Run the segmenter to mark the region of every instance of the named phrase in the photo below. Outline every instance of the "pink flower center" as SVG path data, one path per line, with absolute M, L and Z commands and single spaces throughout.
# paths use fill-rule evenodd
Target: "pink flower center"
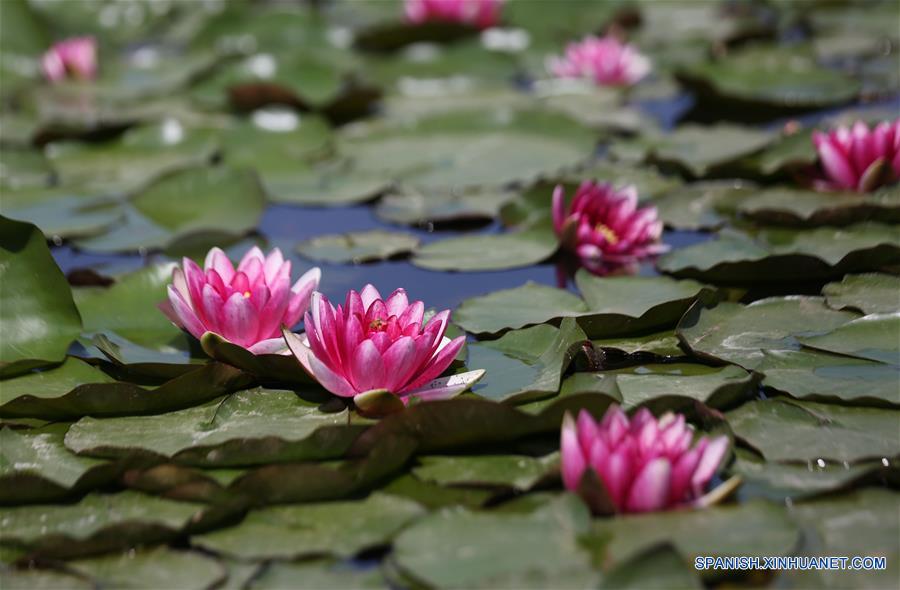
M 369 331 L 382 331 L 386 330 L 388 323 L 382 319 L 376 318 L 370 322 L 369 327 Z

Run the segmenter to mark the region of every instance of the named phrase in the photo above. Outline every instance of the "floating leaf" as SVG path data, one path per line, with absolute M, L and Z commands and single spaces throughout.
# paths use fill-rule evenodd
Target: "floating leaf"
M 264 198 L 257 176 L 248 170 L 220 167 L 189 169 L 163 178 L 148 187 L 123 204 L 124 222 L 105 235 L 79 240 L 78 247 L 101 252 L 119 252 L 149 248 L 165 248 L 198 235 L 207 235 L 212 246 L 229 240 L 233 242 L 255 227 L 263 211 Z
M 70 557 L 128 547 L 141 543 L 161 542 L 173 538 L 190 524 L 202 507 L 196 504 L 166 500 L 127 491 L 109 495 L 91 494 L 72 505 L 43 505 L 5 508 L 4 513 L 4 532 L 2 544 L 24 547 L 32 554 L 44 556 Z
M 41 428 L 16 430 L 7 428 L 0 430 L 0 498 L 0 504 L 39 503 L 63 499 L 68 495 L 86 491 L 109 482 L 117 475 L 118 468 L 100 460 L 74 455 L 64 447 L 64 438 L 68 424 L 54 424 Z
M 246 559 L 292 559 L 314 555 L 326 555 L 349 558 L 366 549 L 385 544 L 408 523 L 423 514 L 424 510 L 417 503 L 394 496 L 376 493 L 361 501 L 333 502 L 269 508 L 253 510 L 238 525 L 191 538 L 194 543 L 209 550 Z
M 895 510 L 897 497 L 893 491 L 869 488 L 840 496 L 832 496 L 797 505 L 794 512 L 796 520 L 803 526 L 807 540 L 800 555 L 823 556 L 869 556 L 885 558 L 885 569 L 868 571 L 861 575 L 859 571 L 836 569 L 830 570 L 782 572 L 782 576 L 797 587 L 839 587 L 848 585 L 858 588 L 876 589 L 890 586 L 900 573 L 897 562 L 890 558 L 900 552 L 900 519 Z
M 690 124 L 678 128 L 670 134 L 648 135 L 625 142 L 613 144 L 611 154 L 618 159 L 628 162 L 650 161 L 655 163 L 676 165 L 695 177 L 703 177 L 720 173 L 729 165 L 746 156 L 762 149 L 771 141 L 771 135 L 766 132 L 734 125 L 720 124 L 714 127 L 706 127 Z
M 421 189 L 462 189 L 484 185 L 497 186 L 516 181 L 526 181 L 579 163 L 590 155 L 595 142 L 592 134 L 562 115 L 535 110 L 498 109 L 483 111 L 458 111 L 415 120 L 410 125 L 388 127 L 375 125 L 344 134 L 340 147 L 349 156 L 355 159 L 361 172 L 382 175 L 385 179 L 399 181 Z
M 738 205 L 746 200 L 756 189 L 752 184 L 738 180 L 723 180 L 691 183 L 674 189 L 653 200 L 652 205 L 656 207 L 660 219 L 670 228 L 695 231 L 717 229 L 725 225 L 734 213 Z
M 676 551 L 672 545 L 665 544 L 650 549 L 613 569 L 604 579 L 601 588 L 622 590 L 671 587 L 684 589 L 699 590 L 704 587 L 694 568 L 689 567 L 684 558 Z
M 498 340 L 468 345 L 468 365 L 485 369 L 486 374 L 480 383 L 472 389 L 474 393 L 484 398 L 504 402 L 522 402 L 553 395 L 558 391 L 562 375 L 578 351 L 577 345 L 586 339 L 585 334 L 573 319 L 567 318 L 562 321 L 559 329 L 552 326 L 544 325 L 508 332 Z
M 0 327 L 4 336 L 0 340 L 0 376 L 5 377 L 21 373 L 43 365 L 58 363 L 63 360 L 69 346 L 81 330 L 81 319 L 73 301 L 69 285 L 50 254 L 43 235 L 34 225 L 18 222 L 0 216 Z
M 417 521 L 395 539 L 393 558 L 402 570 L 420 582 L 436 588 L 458 587 L 475 588 L 520 587 L 527 582 L 538 587 L 551 582 L 556 587 L 567 587 L 576 583 L 586 583 L 597 577 L 591 570 L 588 555 L 578 544 L 577 537 L 585 532 L 590 520 L 585 506 L 575 497 L 567 495 L 530 514 L 499 514 L 471 512 L 463 509 L 446 509 Z
M 131 383 L 121 382 L 80 383 L 70 390 L 65 390 L 66 385 L 80 381 L 84 374 L 89 376 L 93 374 L 74 362 L 57 377 L 49 376 L 47 382 L 53 384 L 52 388 L 23 388 L 15 385 L 9 393 L 3 388 L 0 409 L 0 417 L 36 417 L 51 420 L 77 419 L 83 416 L 113 416 L 133 414 L 150 414 L 175 410 L 212 399 L 247 385 L 249 380 L 247 375 L 230 366 L 218 363 L 212 363 L 183 374 L 154 389 L 147 389 Z
M 463 301 L 453 314 L 453 321 L 467 331 L 480 334 L 500 332 L 508 328 L 521 328 L 529 325 L 543 323 L 556 318 L 579 315 L 587 312 L 587 306 L 579 297 L 565 290 L 529 282 L 520 287 L 497 291 Z
M 754 238 L 734 231 L 723 232 L 717 239 L 675 250 L 662 256 L 657 263 L 658 270 L 677 276 L 720 282 L 757 283 L 791 282 L 837 278 L 848 272 L 877 270 L 881 267 L 900 262 L 900 235 L 893 227 L 875 223 L 864 223 L 841 228 L 826 227 L 809 230 L 771 229 L 760 231 Z
M 630 408 L 640 405 L 665 406 L 672 404 L 671 397 L 682 397 L 699 401 L 712 408 L 730 407 L 755 394 L 758 380 L 746 371 L 736 366 L 716 367 L 695 364 L 678 363 L 674 364 L 654 364 L 594 373 L 575 373 L 563 383 L 562 394 L 567 395 L 590 392 L 598 392 L 621 398 L 623 407 Z
M 349 590 L 382 589 L 387 587 L 378 569 L 360 569 L 344 562 L 334 562 L 322 560 L 296 562 L 271 562 L 260 575 L 254 577 L 247 588 L 254 590 L 281 590 L 288 587 L 296 588 L 300 582 L 306 588 L 312 589 L 321 588 L 338 588 Z
M 752 401 L 726 414 L 729 424 L 737 437 L 761 452 L 766 459 L 772 461 L 844 461 L 850 462 L 900 456 L 900 432 L 896 427 L 900 414 L 900 410 L 851 407 L 789 400 L 782 398 Z
M 755 500 L 736 505 L 724 505 L 701 509 L 691 509 L 620 517 L 594 521 L 594 535 L 610 538 L 605 548 L 605 562 L 615 564 L 624 562 L 660 543 L 670 543 L 692 565 L 696 556 L 759 556 L 786 555 L 792 553 L 799 539 L 799 532 L 790 519 L 784 507 L 763 501 Z M 733 534 L 738 529 L 742 534 Z
M 53 173 L 53 168 L 41 152 L 28 149 L 12 149 L 2 148 L 0 152 L 0 185 L 5 189 L 44 188 L 49 187 Z
M 827 304 L 834 309 L 844 309 L 849 308 L 861 311 L 866 314 L 881 313 L 889 313 L 900 311 L 900 278 L 892 275 L 871 273 L 872 274 L 849 275 L 845 276 L 840 283 L 829 283 L 823 287 L 822 292 L 826 299 Z
M 120 220 L 121 213 L 113 201 L 102 199 L 98 199 L 89 192 L 54 188 L 41 188 L 12 191 L 4 191 L 4 197 L 0 207 L 0 213 L 8 217 L 33 223 L 41 229 L 47 236 L 65 238 L 75 238 L 93 236 L 109 230 L 113 224 Z
M 737 364 L 749 370 L 758 367 L 765 359 L 765 351 L 792 351 L 799 350 L 798 336 L 825 333 L 858 317 L 851 312 L 833 310 L 824 305 L 824 300 L 819 297 L 792 296 L 762 299 L 745 306 L 737 303 L 723 302 L 708 310 L 696 305 L 681 321 L 677 331 L 679 336 L 693 353 Z
M 387 222 L 414 225 L 420 225 L 429 222 L 437 223 L 475 221 L 494 219 L 504 204 L 513 198 L 513 194 L 505 191 L 493 189 L 475 189 L 459 193 L 452 191 L 421 191 L 404 187 L 390 192 L 380 199 L 375 210 L 377 216 Z
M 763 386 L 787 393 L 794 397 L 816 401 L 847 401 L 858 405 L 867 404 L 882 405 L 886 402 L 900 407 L 900 391 L 897 387 L 900 370 L 896 367 L 877 362 L 812 350 L 798 350 L 764 350 L 762 362 L 756 366 L 756 370 L 764 374 Z
M 406 254 L 414 250 L 419 245 L 419 238 L 409 233 L 385 231 L 377 230 L 317 236 L 298 244 L 297 251 L 303 256 L 312 260 L 340 264 L 369 262 L 386 259 Z
M 529 283 L 521 287 L 499 291 L 464 301 L 454 314 L 454 321 L 470 333 L 496 333 L 508 328 L 517 328 L 567 317 L 574 317 L 590 338 L 611 337 L 661 329 L 673 325 L 697 298 L 709 301 L 714 297 L 712 290 L 694 281 L 677 281 L 664 277 L 596 277 L 581 269 L 576 275 L 576 284 L 584 296 L 584 301 L 564 290 Z
M 558 475 L 559 457 L 556 453 L 544 457 L 536 458 L 523 455 L 484 455 L 462 456 L 425 456 L 418 459 L 421 465 L 412 470 L 413 475 L 424 481 L 436 483 L 443 486 L 482 486 L 508 488 L 525 492 L 545 477 Z
M 743 480 L 742 492 L 754 496 L 761 494 L 772 499 L 780 501 L 786 498 L 800 499 L 837 491 L 871 481 L 881 481 L 890 469 L 883 466 L 881 461 L 861 462 L 852 465 L 833 462 L 813 465 L 803 465 L 765 461 L 755 457 L 752 453 L 740 449 L 736 453 L 736 459 L 730 467 L 730 472 L 741 476 Z
M 704 94 L 709 94 L 723 104 L 735 103 L 744 105 L 796 109 L 813 109 L 850 102 L 858 95 L 859 84 L 841 73 L 819 66 L 811 56 L 798 47 L 759 46 L 732 53 L 727 57 L 708 62 L 700 61 L 679 70 L 679 78 Z
M 679 345 L 679 340 L 673 329 L 665 331 L 636 337 L 623 336 L 616 338 L 593 340 L 594 347 L 607 348 L 619 350 L 627 354 L 644 353 L 660 356 L 680 356 L 685 354 Z
M 84 189 L 111 193 L 134 190 L 167 173 L 197 165 L 207 164 L 219 146 L 211 131 L 187 129 L 175 120 L 169 120 L 161 124 L 135 128 L 128 131 L 117 141 L 98 144 L 63 142 L 51 143 L 45 150 L 50 161 L 59 174 L 60 183 L 65 186 L 76 186 Z M 188 204 L 193 203 L 193 199 L 187 199 Z
M 513 231 L 496 234 L 467 235 L 431 242 L 416 249 L 411 260 L 413 265 L 431 270 L 479 271 L 500 270 L 530 266 L 541 262 L 550 257 L 558 248 L 558 241 L 548 223 L 518 231 Z
M 798 226 L 840 225 L 873 219 L 886 223 L 895 223 L 900 221 L 900 189 L 886 189 L 870 194 L 846 193 L 833 193 L 797 190 L 785 188 L 775 188 L 760 192 L 756 195 L 741 202 L 738 211 L 741 215 L 761 223 Z
M 117 457 L 134 453 L 150 453 L 167 457 L 187 465 L 224 466 L 254 465 L 270 462 L 327 459 L 341 456 L 365 426 L 348 425 L 347 411 L 328 413 L 318 410 L 318 404 L 305 401 L 290 391 L 255 389 L 235 393 L 225 398 L 183 410 L 148 417 L 132 416 L 104 419 L 84 418 L 72 425 L 66 438 L 66 447 L 80 454 L 102 457 Z
M 804 336 L 797 339 L 804 346 L 859 358 L 872 360 L 900 367 L 900 312 L 880 314 L 872 314 L 853 320 L 835 328 L 826 334 Z
M 89 333 L 110 332 L 135 344 L 165 350 L 187 350 L 187 337 L 157 308 L 158 304 L 167 300 L 166 288 L 172 281 L 172 272 L 175 267 L 174 262 L 150 266 L 115 277 L 115 281 L 110 287 L 80 287 L 72 291 L 84 324 L 84 331 Z
M 225 579 L 226 572 L 221 563 L 201 553 L 175 550 L 164 547 L 153 548 L 119 554 L 77 560 L 66 563 L 72 570 L 93 579 L 98 586 L 114 588 L 132 588 L 136 585 L 161 588 L 178 588 L 184 590 L 202 590 L 215 586 Z
M 288 353 L 286 342 L 281 353 L 262 354 L 256 355 L 245 348 L 226 340 L 214 332 L 206 332 L 201 339 L 201 345 L 204 351 L 213 358 L 221 362 L 231 365 L 256 376 L 264 383 L 279 382 L 310 385 L 317 382 L 303 368 L 293 355 Z

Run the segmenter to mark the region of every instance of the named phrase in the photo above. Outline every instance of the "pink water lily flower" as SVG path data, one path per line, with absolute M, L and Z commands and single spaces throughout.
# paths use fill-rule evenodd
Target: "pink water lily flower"
M 883 185 L 900 179 L 900 118 L 891 122 L 885 121 L 870 129 L 863 121 L 858 121 L 850 128 L 841 126 L 827 133 L 814 132 L 812 138 L 820 160 L 823 177 L 814 182 L 815 189 L 827 191 L 834 190 L 844 190 L 860 192 L 869 192 Z
M 560 184 L 554 190 L 552 200 L 552 212 L 554 229 L 563 247 L 577 255 L 583 266 L 592 272 L 604 274 L 613 266 L 631 264 L 642 258 L 664 252 L 669 248 L 660 242 L 664 224 L 658 219 L 655 207 L 638 208 L 638 195 L 635 187 L 630 185 L 616 190 L 611 184 L 585 181 L 578 188 L 570 206 L 566 208 L 564 189 Z
M 585 410 L 580 411 L 576 422 L 568 413 L 564 419 L 561 434 L 561 473 L 566 489 L 587 494 L 582 479 L 587 470 L 591 470 L 617 513 L 649 512 L 689 505 L 701 498 L 730 446 L 727 437 L 701 438 L 693 443 L 693 429 L 686 423 L 684 415 L 669 412 L 657 419 L 646 408 L 642 408 L 631 418 L 616 405 L 611 405 L 599 423 Z
M 68 77 L 85 80 L 95 79 L 97 70 L 97 42 L 92 36 L 70 38 L 53 44 L 43 55 L 41 61 L 41 66 L 44 76 L 53 83 L 60 82 Z
M 340 397 L 354 397 L 364 393 L 383 390 L 400 397 L 405 403 L 414 398 L 422 400 L 444 399 L 462 392 L 482 375 L 484 371 L 474 371 L 441 379 L 437 379 L 451 364 L 465 342 L 464 335 L 451 339 L 444 336 L 450 316 L 449 310 L 440 311 L 426 321 L 424 304 L 420 301 L 409 302 L 406 292 L 398 288 L 385 301 L 374 286 L 368 284 L 359 293 L 352 290 L 347 294 L 344 305 L 335 308 L 322 293 L 314 293 L 304 322 L 306 333 L 305 340 L 293 334 L 285 334 L 289 347 L 303 366 L 325 389 Z
M 479 29 L 485 29 L 496 25 L 499 21 L 501 9 L 505 0 L 405 0 L 405 13 L 408 21 L 415 24 L 433 21 L 451 22 L 471 25 Z
M 611 34 L 603 37 L 589 36 L 580 41 L 568 45 L 563 57 L 550 58 L 547 69 L 554 75 L 561 78 L 576 78 L 592 80 L 595 84 L 605 86 L 628 86 L 634 84 L 646 76 L 651 68 L 650 61 L 633 47 Z
M 202 269 L 192 260 L 184 258 L 182 267 L 173 269 L 173 282 L 168 287 L 168 300 L 158 305 L 171 321 L 199 339 L 207 332 L 213 332 L 255 354 L 270 353 L 285 347 L 281 332 L 282 326 L 293 327 L 307 310 L 312 292 L 318 288 L 321 276 L 320 268 L 312 268 L 291 285 L 291 261 L 285 259 L 277 247 L 266 256 L 255 246 L 244 255 L 236 269 L 221 248 L 213 248 L 207 255 Z

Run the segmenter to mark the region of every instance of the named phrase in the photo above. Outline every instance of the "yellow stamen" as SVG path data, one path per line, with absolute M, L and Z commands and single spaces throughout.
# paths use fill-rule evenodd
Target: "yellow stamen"
M 596 231 L 603 235 L 607 242 L 613 245 L 619 243 L 619 238 L 615 232 L 609 227 L 602 223 L 598 223 L 595 227 L 595 231 Z
M 249 291 L 245 291 L 243 294 L 244 299 L 245 298 L 249 298 L 251 297 L 251 293 Z
M 371 321 L 369 328 L 370 330 L 374 330 L 376 331 L 381 330 L 385 328 L 387 324 L 383 319 L 376 318 Z

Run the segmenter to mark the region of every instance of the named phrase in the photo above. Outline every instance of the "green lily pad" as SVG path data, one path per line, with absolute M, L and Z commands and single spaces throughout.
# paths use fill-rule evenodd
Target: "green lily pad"
M 113 458 L 136 453 L 148 453 L 165 456 L 183 464 L 219 467 L 263 464 L 270 462 L 340 458 L 365 426 L 348 423 L 347 411 L 328 413 L 318 410 L 318 404 L 305 401 L 291 391 L 257 389 L 238 392 L 202 405 L 155 416 L 128 416 L 104 419 L 84 418 L 72 425 L 66 437 L 66 447 L 77 453 L 91 456 Z
M 56 590 L 64 588 L 70 590 L 90 590 L 95 587 L 89 580 L 76 576 L 52 570 L 20 569 L 14 569 L 0 568 L 0 585 L 11 590 L 29 589 L 36 590 Z
M 543 457 L 537 458 L 524 455 L 484 455 L 462 456 L 427 456 L 418 458 L 421 465 L 412 470 L 413 475 L 426 482 L 433 482 L 443 486 L 479 486 L 508 488 L 520 491 L 527 491 L 544 478 L 557 476 L 559 467 L 559 457 L 556 453 Z
M 873 361 L 807 349 L 799 350 L 764 350 L 762 362 L 756 366 L 756 370 L 764 374 L 763 386 L 788 394 L 796 398 L 818 401 L 834 402 L 840 400 L 860 405 L 882 405 L 886 403 L 900 407 L 900 391 L 897 387 L 897 382 L 900 377 L 900 368 Z
M 311 47 L 299 51 L 274 53 L 260 52 L 222 67 L 213 75 L 191 90 L 192 94 L 199 100 L 213 107 L 221 108 L 229 105 L 242 111 L 246 111 L 273 103 L 287 105 L 297 108 L 322 111 L 341 101 L 360 100 L 367 104 L 379 97 L 377 90 L 359 81 L 359 61 L 349 52 L 331 49 L 323 50 Z
M 558 241 L 549 224 L 543 223 L 538 225 L 518 231 L 511 231 L 498 234 L 487 234 L 467 235 L 431 242 L 416 249 L 411 260 L 412 265 L 431 270 L 479 271 L 500 270 L 530 266 L 541 262 L 550 257 L 558 248 Z
M 739 449 L 736 453 L 736 459 L 729 468 L 730 472 L 741 476 L 743 483 L 741 491 L 749 496 L 761 495 L 780 502 L 786 498 L 802 499 L 837 491 L 871 482 L 881 481 L 888 471 L 880 461 L 854 463 L 853 465 L 833 462 L 824 464 L 802 465 L 764 461 L 755 457 L 752 453 Z
M 87 250 L 103 252 L 122 252 L 141 249 L 164 248 L 197 235 L 208 235 L 211 246 L 227 240 L 235 241 L 244 234 L 255 228 L 264 208 L 264 197 L 257 176 L 249 170 L 218 167 L 189 169 L 163 178 L 136 194 L 122 205 L 125 221 L 107 234 L 77 241 L 78 246 Z
M 858 317 L 853 312 L 833 310 L 824 305 L 824 299 L 817 297 L 792 296 L 762 299 L 745 306 L 737 303 L 723 302 L 708 310 L 696 305 L 680 322 L 677 332 L 684 343 L 695 354 L 737 364 L 749 370 L 757 368 L 765 359 L 764 351 L 793 351 L 801 349 L 797 337 L 825 333 Z
M 525 182 L 576 164 L 590 156 L 595 141 L 593 135 L 564 116 L 536 110 L 497 109 L 485 111 L 459 111 L 418 119 L 405 126 L 381 127 L 375 125 L 343 133 L 340 146 L 343 152 L 356 160 L 359 171 L 407 184 L 425 190 L 470 188 L 483 185 L 500 186 L 516 181 Z
M 642 336 L 621 336 L 616 338 L 596 339 L 592 341 L 595 347 L 619 350 L 627 354 L 644 353 L 660 356 L 680 356 L 685 354 L 679 345 L 679 340 L 673 329 L 655 333 Z
M 116 383 L 114 379 L 98 368 L 74 357 L 67 357 L 61 365 L 47 370 L 27 373 L 4 381 L 0 394 L 0 408 L 22 396 L 34 395 L 50 398 L 64 396 L 76 387 L 87 384 L 93 384 Z
M 43 503 L 54 501 L 95 488 L 112 481 L 119 469 L 100 460 L 74 455 L 64 447 L 64 438 L 68 424 L 54 424 L 45 427 L 33 429 L 0 429 L 0 504 Z
M 172 272 L 176 265 L 172 262 L 144 268 L 115 277 L 115 281 L 110 287 L 81 287 L 73 290 L 73 295 L 83 320 L 84 331 L 89 333 L 112 332 L 138 345 L 167 350 L 172 348 L 185 349 L 186 338 L 180 329 L 175 326 L 158 310 L 157 305 L 167 300 L 166 288 L 172 281 Z
M 900 278 L 892 275 L 871 273 L 870 274 L 850 275 L 845 276 L 840 283 L 829 283 L 823 287 L 822 292 L 826 299 L 827 304 L 834 309 L 844 309 L 849 308 L 860 311 L 865 314 L 882 313 L 889 313 L 900 311 Z
M 558 391 L 562 375 L 578 351 L 577 344 L 587 339 L 573 319 L 565 318 L 558 329 L 546 324 L 509 332 L 498 340 L 468 344 L 468 365 L 485 369 L 485 376 L 472 392 L 486 399 L 505 402 L 522 402 L 553 395 Z
M 100 587 L 121 588 L 138 588 L 142 587 L 175 588 L 186 590 L 202 590 L 212 587 L 222 587 L 217 585 L 226 579 L 226 570 L 220 562 L 198 552 L 181 551 L 163 547 L 152 548 L 118 554 L 74 560 L 66 563 L 72 570 L 90 578 Z
M 860 88 L 858 83 L 845 75 L 818 65 L 812 55 L 797 46 L 783 47 L 761 45 L 732 53 L 727 57 L 708 62 L 698 62 L 682 68 L 678 74 L 680 79 L 691 87 L 722 102 L 736 102 L 744 105 L 799 109 L 821 108 L 851 102 L 857 95 Z
M 613 144 L 610 153 L 617 159 L 633 163 L 647 161 L 665 165 L 674 165 L 686 171 L 693 177 L 702 177 L 720 174 L 731 164 L 742 158 L 762 149 L 771 142 L 772 137 L 770 133 L 749 128 L 726 124 L 709 127 L 688 124 L 677 129 L 670 134 L 646 135 L 635 139 Z
M 556 587 L 569 587 L 575 582 L 586 583 L 598 577 L 591 569 L 587 552 L 578 545 L 577 537 L 587 531 L 590 522 L 586 507 L 575 497 L 567 495 L 530 514 L 499 514 L 471 512 L 461 509 L 446 509 L 419 520 L 395 538 L 393 558 L 401 570 L 419 582 L 436 588 L 482 588 L 540 586 L 551 582 Z
M 771 461 L 816 462 L 846 461 L 851 463 L 868 459 L 892 458 L 900 455 L 900 432 L 897 428 L 900 410 L 876 408 L 850 407 L 774 398 L 776 399 L 752 401 L 726 414 L 730 426 L 737 437 L 761 452 L 766 459 Z
M 463 301 L 454 314 L 454 322 L 471 333 L 494 334 L 509 328 L 516 328 L 574 316 L 589 338 L 603 338 L 656 330 L 673 325 L 696 299 L 711 301 L 714 294 L 711 289 L 692 281 L 677 281 L 664 277 L 596 277 L 581 269 L 576 275 L 576 284 L 584 296 L 584 301 L 565 290 L 529 283 L 521 287 L 499 291 Z
M 562 395 L 591 392 L 598 392 L 621 398 L 623 407 L 629 408 L 641 405 L 658 406 L 670 406 L 672 397 L 682 397 L 699 401 L 712 408 L 730 407 L 755 394 L 758 380 L 750 373 L 736 366 L 714 367 L 694 364 L 679 363 L 675 364 L 652 364 L 595 373 L 575 373 L 562 384 Z
M 258 576 L 254 577 L 247 587 L 252 590 L 280 590 L 287 587 L 312 590 L 324 588 L 338 588 L 350 590 L 385 589 L 389 587 L 377 569 L 361 570 L 346 563 L 323 560 L 296 562 L 273 562 Z
M 312 260 L 338 264 L 371 262 L 404 255 L 415 250 L 419 243 L 419 238 L 409 233 L 380 230 L 376 230 L 317 236 L 298 244 L 297 251 L 303 256 Z
M 273 507 L 251 511 L 239 525 L 191 538 L 194 543 L 209 550 L 246 559 L 292 559 L 314 555 L 326 555 L 349 558 L 366 549 L 385 544 L 404 526 L 424 513 L 424 509 L 415 502 L 394 496 L 376 493 L 361 501 L 316 503 L 297 506 Z
M 0 211 L 5 216 L 33 223 L 47 235 L 56 238 L 72 238 L 87 237 L 103 233 L 109 230 L 123 216 L 113 200 L 105 199 L 98 199 L 89 192 L 54 188 L 48 189 L 41 188 L 12 191 L 5 191 Z
M 67 80 L 34 88 L 32 98 L 43 131 L 51 137 L 67 137 L 119 129 L 141 123 L 153 124 L 164 119 L 202 120 L 205 116 L 192 110 L 183 96 L 184 89 L 194 79 L 207 73 L 223 56 L 217 52 L 204 51 L 175 55 L 171 52 L 159 51 L 151 62 L 108 59 L 101 63 L 98 77 L 90 82 Z
M 191 349 L 189 337 L 185 334 L 180 339 L 173 341 L 171 347 L 165 346 L 160 349 L 144 347 L 121 337 L 112 331 L 92 335 L 89 340 L 85 335 L 79 341 L 92 357 L 105 357 L 117 367 L 120 378 L 127 378 L 142 381 L 156 382 L 170 380 L 190 372 L 208 361 L 205 355 L 196 357 Z
M 81 319 L 73 301 L 69 285 L 50 254 L 43 234 L 33 225 L 0 217 L 0 327 L 4 335 L 0 342 L 0 377 L 8 377 L 40 366 L 62 362 L 69 346 L 81 330 Z
M 77 186 L 87 190 L 114 193 L 135 190 L 163 175 L 174 171 L 208 163 L 219 146 L 212 132 L 207 130 L 186 128 L 174 118 L 159 124 L 135 128 L 125 133 L 120 140 L 97 144 L 59 142 L 48 145 L 45 150 L 51 164 L 57 171 L 62 186 Z
M 869 571 L 834 570 L 782 572 L 782 577 L 794 587 L 833 587 L 852 586 L 856 588 L 876 589 L 891 585 L 900 573 L 897 562 L 891 559 L 900 551 L 900 518 L 895 509 L 897 500 L 895 492 L 884 489 L 873 489 L 869 488 L 838 496 L 831 496 L 797 505 L 794 513 L 796 520 L 803 526 L 807 541 L 799 554 L 814 556 L 872 556 L 885 558 L 885 569 Z
M 864 359 L 868 359 L 895 366 L 900 366 L 900 312 L 880 314 L 870 314 L 837 327 L 825 334 L 805 336 L 798 339 L 800 343 L 807 347 Z
M 587 306 L 579 297 L 565 290 L 530 282 L 520 287 L 496 291 L 488 294 L 471 298 L 462 302 L 453 314 L 453 322 L 469 332 L 480 334 L 490 334 L 497 333 L 509 328 L 520 328 L 530 325 L 543 323 L 561 317 L 574 316 L 587 312 Z
M 84 367 L 80 360 L 63 366 L 59 375 L 48 374 L 47 378 L 30 376 L 21 377 L 27 381 L 11 382 L 10 391 L 3 387 L 0 409 L 0 417 L 33 417 L 51 420 L 74 420 L 86 415 L 99 416 L 116 416 L 132 414 L 149 414 L 170 411 L 204 402 L 248 385 L 249 377 L 236 368 L 220 363 L 211 363 L 176 377 L 152 390 L 131 383 L 110 381 L 93 382 L 96 374 Z M 78 384 L 70 389 L 65 389 L 72 384 Z
M 761 231 L 754 237 L 734 231 L 723 231 L 717 239 L 675 250 L 662 256 L 657 263 L 657 269 L 675 276 L 727 283 L 770 283 L 837 278 L 849 272 L 869 271 L 900 262 L 900 234 L 891 226 L 868 222 L 841 228 L 824 227 L 810 230 L 770 229 Z
M 44 556 L 71 557 L 132 546 L 139 543 L 161 542 L 173 538 L 188 526 L 202 509 L 200 505 L 161 499 L 134 492 L 125 492 L 109 495 L 91 494 L 72 505 L 43 505 L 5 508 L 3 545 L 23 547 L 32 554 Z
M 403 187 L 389 192 L 380 199 L 375 210 L 376 215 L 387 222 L 411 225 L 420 225 L 430 222 L 447 222 L 487 220 L 495 218 L 503 205 L 515 196 L 511 192 L 493 189 L 475 189 L 459 193 L 452 191 L 422 191 Z
M 694 590 L 700 590 L 704 587 L 694 568 L 688 565 L 686 561 L 672 545 L 666 544 L 650 549 L 613 569 L 604 579 L 600 587 L 604 589 L 635 590 L 650 588 L 662 588 L 667 587 Z
M 263 177 L 269 199 L 273 202 L 308 206 L 344 206 L 372 200 L 387 189 L 392 182 L 381 175 L 359 169 L 358 163 L 351 159 L 341 156 L 331 158 L 302 161 L 286 164 L 287 169 L 283 171 L 271 171 Z
M 817 158 L 817 153 L 812 138 L 812 129 L 804 129 L 790 134 L 783 134 L 762 152 L 749 158 L 744 164 L 758 174 L 768 177 L 795 170 L 799 171 L 814 164 Z
M 53 169 L 51 165 L 42 153 L 36 150 L 24 149 L 14 149 L 2 148 L 0 152 L 0 185 L 5 189 L 44 188 L 49 187 L 53 174 Z
M 678 187 L 653 200 L 651 204 L 656 207 L 659 218 L 670 228 L 693 231 L 717 229 L 727 224 L 734 215 L 739 204 L 745 201 L 757 189 L 750 183 L 739 180 L 723 180 L 697 182 Z
M 204 351 L 214 359 L 238 368 L 254 375 L 266 383 L 274 381 L 286 383 L 310 385 L 317 382 L 308 374 L 291 354 L 280 354 L 276 353 L 255 355 L 248 350 L 227 340 L 212 332 L 206 332 L 201 339 L 201 345 Z M 288 352 L 286 343 L 284 352 Z
M 495 494 L 493 490 L 477 488 L 451 487 L 441 486 L 431 482 L 425 482 L 415 477 L 409 472 L 394 479 L 380 490 L 385 493 L 411 499 L 431 510 L 437 509 L 449 506 L 460 506 L 472 508 L 479 508 Z
M 715 290 L 693 281 L 678 281 L 663 277 L 641 277 L 637 276 L 597 277 L 582 269 L 576 273 L 575 282 L 584 299 L 589 311 L 577 320 L 591 339 L 653 331 L 672 326 L 695 301 L 712 301 L 716 297 Z
M 799 531 L 789 518 L 785 507 L 757 500 L 734 505 L 721 505 L 703 509 L 683 510 L 620 517 L 594 521 L 594 535 L 610 538 L 605 548 L 604 563 L 622 563 L 660 543 L 670 543 L 692 565 L 696 556 L 759 556 L 786 555 L 792 553 L 799 539 Z
M 757 222 L 778 225 L 800 226 L 839 225 L 873 219 L 886 223 L 895 223 L 900 221 L 900 189 L 885 189 L 872 194 L 863 195 L 856 193 L 830 193 L 810 191 L 802 191 L 785 188 L 776 188 L 763 191 L 741 202 L 737 211 L 742 215 Z

